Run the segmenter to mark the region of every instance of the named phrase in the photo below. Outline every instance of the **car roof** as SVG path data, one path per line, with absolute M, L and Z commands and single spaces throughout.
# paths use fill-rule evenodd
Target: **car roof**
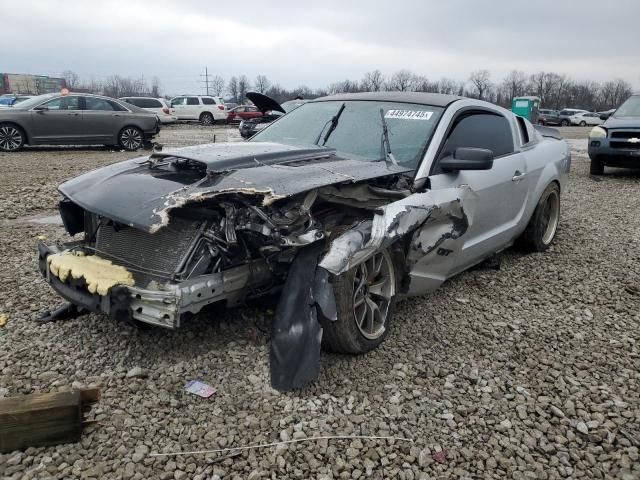
M 458 100 L 464 99 L 465 97 L 443 94 L 419 92 L 365 92 L 361 93 L 353 93 L 339 94 L 322 97 L 312 100 L 310 102 L 331 101 L 346 101 L 350 100 L 355 101 L 382 101 L 402 103 L 413 103 L 441 107 L 445 107 Z

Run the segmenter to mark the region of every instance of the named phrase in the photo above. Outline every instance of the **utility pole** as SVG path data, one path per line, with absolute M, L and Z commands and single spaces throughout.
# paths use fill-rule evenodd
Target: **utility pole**
M 207 97 L 209 94 L 209 80 L 208 69 L 209 68 L 205 67 L 205 74 L 200 76 L 205 78 L 204 83 L 205 83 L 206 93 Z

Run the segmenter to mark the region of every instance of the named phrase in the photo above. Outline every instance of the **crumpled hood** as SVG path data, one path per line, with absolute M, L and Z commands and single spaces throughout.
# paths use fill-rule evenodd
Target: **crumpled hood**
M 74 202 L 89 211 L 128 225 L 153 233 L 168 223 L 168 212 L 173 208 L 225 194 L 242 194 L 259 197 L 263 205 L 320 187 L 342 183 L 350 183 L 408 172 L 410 168 L 378 162 L 368 162 L 341 157 L 332 150 L 325 148 L 302 148 L 274 143 L 248 142 L 212 144 L 171 150 L 114 164 L 86 173 L 59 186 L 60 192 Z M 167 168 L 160 165 L 168 162 L 181 162 L 191 168 Z
M 610 116 L 605 122 L 602 126 L 606 128 L 629 128 L 640 129 L 640 117 L 620 117 Z

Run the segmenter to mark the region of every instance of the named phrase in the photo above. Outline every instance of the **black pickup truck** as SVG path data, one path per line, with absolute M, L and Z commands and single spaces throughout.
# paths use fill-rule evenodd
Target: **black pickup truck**
M 635 94 L 627 99 L 602 125 L 594 127 L 589 134 L 588 147 L 588 153 L 591 160 L 590 173 L 594 175 L 603 175 L 605 166 L 640 168 L 640 94 Z

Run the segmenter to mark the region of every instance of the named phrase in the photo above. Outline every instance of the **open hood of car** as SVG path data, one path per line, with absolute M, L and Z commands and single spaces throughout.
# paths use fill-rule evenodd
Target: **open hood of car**
M 285 109 L 277 102 L 273 99 L 263 94 L 256 92 L 247 92 L 246 97 L 263 113 L 270 111 L 278 111 L 284 113 L 286 113 Z
M 169 223 L 169 210 L 192 203 L 206 201 L 222 195 L 240 195 L 255 198 L 257 204 L 265 205 L 321 187 L 343 183 L 352 183 L 410 172 L 411 168 L 379 162 L 367 162 L 338 156 L 334 150 L 320 147 L 304 148 L 274 143 L 258 142 L 213 144 L 177 149 L 110 165 L 87 173 L 60 185 L 59 189 L 62 194 L 86 210 L 130 226 L 153 233 Z

